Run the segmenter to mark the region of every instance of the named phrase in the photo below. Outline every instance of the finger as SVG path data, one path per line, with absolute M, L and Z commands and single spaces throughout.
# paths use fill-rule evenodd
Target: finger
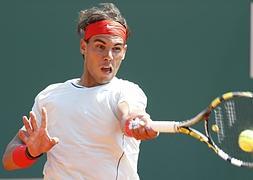
M 46 129 L 47 127 L 47 113 L 45 107 L 43 107 L 42 110 L 42 115 L 41 124 L 41 128 L 42 128 Z
M 140 114 L 135 114 L 137 115 L 133 115 L 133 119 L 136 120 L 138 119 L 141 120 L 143 119 L 144 115 Z
M 145 127 L 146 123 L 146 122 L 141 120 L 140 117 L 143 117 L 140 115 L 138 116 L 134 116 L 137 118 L 131 119 L 130 118 L 126 121 L 124 130 L 125 134 L 126 134 L 131 137 L 132 135 L 133 137 L 133 133 L 135 134 L 135 138 L 138 138 L 138 140 L 140 135 L 139 134 L 143 132 L 139 132 L 141 128 L 142 130 Z
M 146 126 L 147 122 L 147 121 L 144 117 L 143 115 L 138 115 L 132 120 L 136 122 L 134 123 L 139 125 L 136 126 L 137 128 L 141 126 L 143 127 Z
M 50 140 L 53 146 L 59 143 L 59 138 L 55 137 L 51 138 Z
M 149 115 L 147 113 L 146 115 L 142 117 L 142 123 L 141 125 L 145 123 L 145 134 L 144 132 L 145 136 L 144 134 L 145 137 L 143 137 L 147 140 L 148 139 L 152 139 L 156 138 L 159 134 L 159 133 L 153 130 L 149 125 L 150 121 L 151 122 L 153 121 L 151 120 Z
M 23 141 L 26 145 L 27 144 L 28 138 L 26 135 L 25 131 L 23 130 L 19 130 L 18 135 L 18 136 L 22 142 Z
M 146 129 L 146 132 L 148 139 L 152 139 L 156 138 L 159 134 L 159 133 L 148 127 L 144 128 Z
M 33 133 L 33 131 L 32 130 L 28 119 L 27 116 L 23 116 L 23 123 L 29 135 Z
M 132 128 L 135 129 L 145 127 L 147 123 L 146 120 L 138 118 L 135 118 L 132 122 Z
M 126 119 L 126 120 L 130 120 L 143 119 L 141 118 L 145 115 L 139 113 L 139 114 L 133 112 L 129 114 L 128 115 Z
M 33 131 L 36 131 L 38 128 L 35 114 L 31 111 L 30 114 L 30 121 Z
M 145 125 L 149 123 L 151 121 L 153 121 L 149 118 L 151 117 L 147 114 L 143 115 L 138 115 L 137 117 L 142 121 L 146 124 Z
M 138 127 L 140 128 L 132 129 L 132 131 L 133 137 L 138 140 L 142 140 L 146 139 L 146 135 L 147 136 L 145 131 L 146 131 L 144 127 Z
M 134 137 L 138 140 L 147 140 L 156 138 L 158 136 L 158 132 L 157 132 L 150 128 L 146 126 L 139 126 L 141 127 L 132 130 L 133 137 Z

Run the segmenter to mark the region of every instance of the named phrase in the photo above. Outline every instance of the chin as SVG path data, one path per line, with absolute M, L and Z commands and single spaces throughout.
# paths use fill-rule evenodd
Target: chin
M 114 76 L 110 77 L 108 77 L 101 80 L 100 83 L 101 84 L 106 84 L 110 82 L 112 80 Z

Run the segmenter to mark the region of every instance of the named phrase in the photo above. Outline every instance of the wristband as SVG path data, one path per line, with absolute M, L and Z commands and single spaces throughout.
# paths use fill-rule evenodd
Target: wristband
M 124 132 L 126 136 L 131 137 L 133 137 L 132 131 L 130 129 L 131 124 L 130 126 L 130 120 L 127 120 L 125 124 L 124 131 L 126 132 Z
M 43 155 L 43 153 L 35 157 L 31 155 L 29 151 L 27 146 L 26 145 L 25 153 L 29 160 L 30 158 L 32 160 L 37 159 Z
M 30 154 L 26 145 L 20 145 L 18 146 L 14 149 L 12 154 L 13 162 L 18 166 L 22 168 L 28 167 L 30 166 L 37 161 L 38 157 L 40 157 L 42 154 L 36 157 L 31 156 L 31 154 Z

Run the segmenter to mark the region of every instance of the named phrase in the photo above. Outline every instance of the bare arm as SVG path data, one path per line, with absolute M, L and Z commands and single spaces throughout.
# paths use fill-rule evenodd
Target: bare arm
M 147 126 L 147 122 L 152 121 L 150 118 L 150 116 L 142 109 L 135 109 L 134 111 L 130 112 L 130 110 L 129 106 L 127 102 L 122 102 L 118 104 L 118 116 L 121 122 L 121 126 L 122 130 L 126 135 L 128 133 L 126 132 L 125 131 L 127 122 L 131 121 L 135 121 L 136 118 L 142 119 L 141 120 L 145 123 L 134 129 L 130 129 L 132 135 L 135 139 L 140 140 L 145 140 L 152 139 L 156 137 L 157 137 L 158 133 L 153 130 Z
M 3 166 L 6 170 L 11 170 L 20 169 L 20 167 L 16 165 L 13 161 L 12 154 L 14 149 L 18 146 L 22 144 L 23 144 L 21 140 L 19 138 L 17 133 L 16 135 L 10 142 L 7 146 L 2 158 Z
M 33 112 L 30 112 L 30 116 L 29 120 L 25 115 L 23 118 L 23 122 L 26 130 L 21 129 L 8 145 L 2 159 L 3 165 L 6 170 L 12 170 L 24 168 L 17 165 L 13 159 L 13 151 L 19 146 L 23 144 L 25 144 L 27 147 L 29 153 L 32 157 L 36 157 L 43 153 L 48 152 L 53 146 L 57 144 L 59 140 L 55 137 L 51 138 L 48 133 L 47 128 L 47 116 L 46 109 L 44 108 L 42 109 L 42 113 L 41 126 L 39 127 L 38 128 L 36 116 Z

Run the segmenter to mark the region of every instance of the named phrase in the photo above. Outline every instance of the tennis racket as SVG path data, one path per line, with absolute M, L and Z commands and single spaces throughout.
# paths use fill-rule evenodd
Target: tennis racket
M 241 167 L 246 167 L 253 168 L 253 152 L 246 152 L 241 149 L 238 144 L 238 139 L 241 132 L 247 129 L 253 130 L 253 93 L 249 92 L 228 92 L 217 98 L 212 101 L 209 106 L 194 117 L 190 119 L 183 121 L 179 122 L 173 121 L 154 121 L 148 124 L 152 129 L 161 133 L 179 133 L 188 135 L 195 138 L 200 141 L 206 144 L 210 148 L 219 156 L 223 159 L 232 164 Z M 205 132 L 203 133 L 189 127 L 202 121 L 204 122 L 204 128 Z

